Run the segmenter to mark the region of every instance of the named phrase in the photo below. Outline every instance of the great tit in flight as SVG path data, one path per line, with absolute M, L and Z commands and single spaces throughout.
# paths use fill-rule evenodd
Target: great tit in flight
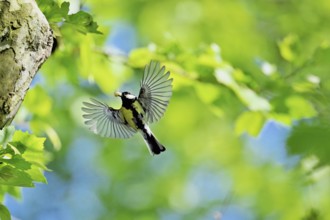
M 159 154 L 167 149 L 158 141 L 149 128 L 148 123 L 152 123 L 158 121 L 163 115 L 169 103 L 169 101 L 172 95 L 172 83 L 173 79 L 169 77 L 171 72 L 167 71 L 165 74 L 165 66 L 160 67 L 160 63 L 156 61 L 151 61 L 149 65 L 146 65 L 140 85 L 140 89 L 138 97 L 128 92 L 115 92 L 115 97 L 121 97 L 122 105 L 120 109 L 115 109 L 102 102 L 95 99 L 91 99 L 91 102 L 83 102 L 84 106 L 82 109 L 85 114 L 83 116 L 85 123 L 91 131 L 103 137 L 120 138 L 129 138 L 137 132 L 141 133 L 146 143 L 151 154 Z

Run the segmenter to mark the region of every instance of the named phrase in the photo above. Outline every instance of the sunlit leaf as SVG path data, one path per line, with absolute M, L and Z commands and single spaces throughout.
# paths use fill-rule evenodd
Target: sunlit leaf
M 18 142 L 22 144 L 27 148 L 33 151 L 37 152 L 43 152 L 43 144 L 45 140 L 45 138 L 36 137 L 35 135 L 32 135 L 27 132 L 24 132 L 17 130 L 14 135 L 12 141 L 13 142 Z
M 61 141 L 58 135 L 58 132 L 52 127 L 47 123 L 43 120 L 35 120 L 30 122 L 30 127 L 33 132 L 38 133 L 46 133 L 47 137 L 52 144 L 54 148 L 54 149 L 59 150 L 61 149 L 62 145 Z
M 41 183 L 45 183 L 45 184 L 47 183 L 47 179 L 45 177 L 41 168 L 37 166 L 33 165 L 32 164 L 32 168 L 26 171 L 29 174 L 33 180 L 33 181 Z
M 255 111 L 261 111 L 261 110 L 265 111 L 269 111 L 271 108 L 271 106 L 267 99 L 264 98 L 258 95 L 252 90 L 248 88 L 240 87 L 238 87 L 233 90 L 237 93 L 238 96 L 241 100 L 250 110 Z
M 21 188 L 16 186 L 12 186 L 2 185 L 1 184 L 0 189 L 2 192 L 6 192 L 6 194 L 7 194 L 13 197 L 13 198 L 20 199 L 22 198 L 21 192 Z
M 290 126 L 291 125 L 293 121 L 292 117 L 289 114 L 279 113 L 272 112 L 268 114 L 268 116 L 270 119 L 274 119 L 274 120 L 286 125 Z
M 215 76 L 218 82 L 219 82 L 231 88 L 237 87 L 237 84 L 234 79 L 232 74 L 233 70 L 232 67 L 228 66 L 227 67 L 221 68 L 219 68 L 215 69 Z
M 248 134 L 252 136 L 257 136 L 261 130 L 263 126 L 266 119 L 262 113 L 261 112 L 257 112 L 249 111 L 241 114 L 236 121 L 235 126 L 235 131 L 237 135 L 240 135 L 246 132 Z
M 235 80 L 236 81 L 240 83 L 248 83 L 252 81 L 249 75 L 244 73 L 244 72 L 238 69 L 234 71 L 233 72 L 233 77 Z
M 8 165 L 7 165 L 0 167 L 0 184 L 6 185 L 17 186 L 28 187 L 32 187 L 34 186 L 33 181 L 30 176 L 25 172 Z
M 222 83 L 235 92 L 237 96 L 250 110 L 255 111 L 269 111 L 271 108 L 271 106 L 267 99 L 264 98 L 258 95 L 252 90 L 244 86 L 239 85 L 235 80 L 233 76 L 233 69 L 229 67 L 225 68 L 219 68 L 215 70 L 215 76 L 218 82 Z
M 313 106 L 304 98 L 299 96 L 291 96 L 287 98 L 285 102 L 289 110 L 289 113 L 293 119 L 310 118 L 316 116 L 317 113 Z
M 13 166 L 18 169 L 23 170 L 27 170 L 31 168 L 31 163 L 26 161 L 27 160 L 23 159 L 21 155 L 14 155 L 12 158 L 6 159 L 1 158 L 0 161 L 3 163 L 9 164 Z
M 47 170 L 48 170 L 46 166 L 45 165 L 46 160 L 44 150 L 43 143 L 44 145 L 45 138 L 40 138 L 30 134 L 27 132 L 16 131 L 14 135 L 13 139 L 11 143 L 13 145 L 22 152 L 24 152 L 21 157 L 23 158 L 32 165 L 30 169 L 26 172 L 33 174 L 35 174 L 37 179 L 32 179 L 35 181 L 40 181 L 45 182 L 45 180 L 44 179 L 40 177 L 39 172 L 40 174 L 40 169 Z M 30 177 L 34 178 L 34 175 Z
M 293 50 L 293 45 L 298 41 L 297 36 L 293 35 L 288 35 L 280 42 L 278 44 L 280 51 L 281 55 L 284 59 L 288 61 L 292 61 L 294 60 L 296 56 L 294 51 Z

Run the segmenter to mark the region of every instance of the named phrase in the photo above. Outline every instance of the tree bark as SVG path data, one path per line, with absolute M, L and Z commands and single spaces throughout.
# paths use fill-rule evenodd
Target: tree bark
M 53 43 L 53 35 L 47 20 L 38 7 L 34 0 L 0 0 L 0 129 L 11 123 L 17 112 L 23 100 L 33 78 L 44 61 L 50 56 Z

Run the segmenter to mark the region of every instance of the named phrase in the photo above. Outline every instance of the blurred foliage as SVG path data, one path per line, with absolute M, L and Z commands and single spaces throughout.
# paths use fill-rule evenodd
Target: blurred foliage
M 325 144 L 329 139 L 330 133 L 330 129 L 329 124 L 325 123 L 316 123 L 318 122 L 311 123 L 303 122 L 294 127 L 291 135 L 288 140 L 289 152 L 293 154 L 300 154 L 304 156 L 309 156 L 313 155 L 318 157 L 319 162 L 319 166 L 330 164 L 330 159 L 328 155 L 330 155 L 330 148 Z
M 19 199 L 19 193 L 18 191 L 19 187 L 33 187 L 35 182 L 47 183 L 42 171 L 47 169 L 45 166 L 45 155 L 43 149 L 44 138 L 39 138 L 26 132 L 16 131 L 12 125 L 1 130 L 0 131 L 0 197 L 2 202 L 6 192 Z M 10 215 L 6 207 L 1 204 L 0 207 L 0 219 L 10 219 Z
M 4 205 L 0 204 L 0 219 L 5 220 L 10 220 L 11 218 L 10 213 L 6 207 Z
M 93 170 L 101 169 L 105 180 L 100 186 L 89 189 L 95 193 L 103 209 L 94 214 L 94 219 L 196 219 L 236 219 L 227 215 L 232 207 L 239 207 L 242 219 L 330 219 L 329 203 L 330 183 L 329 155 L 330 99 L 329 61 L 330 57 L 329 36 L 330 4 L 327 0 L 311 1 L 280 0 L 262 1 L 236 0 L 210 0 L 206 1 L 186 0 L 153 1 L 85 0 L 82 8 L 92 15 L 100 26 L 97 30 L 104 34 L 77 34 L 77 30 L 83 33 L 96 31 L 95 23 L 83 12 L 71 18 L 67 17 L 69 5 L 64 2 L 49 10 L 48 1 L 38 1 L 50 21 L 57 25 L 61 39 L 57 50 L 44 65 L 34 87 L 30 90 L 16 119 L 15 123 L 47 138 L 45 145 L 52 160 L 49 166 L 67 186 L 73 183 L 72 176 L 77 175 L 71 169 L 70 150 L 79 139 L 85 141 L 87 149 L 98 149 L 98 154 L 93 164 Z M 82 125 L 81 102 L 92 96 L 103 100 L 115 107 L 120 107 L 120 101 L 113 98 L 113 91 L 125 89 L 137 92 L 143 68 L 152 59 L 159 60 L 169 69 L 174 80 L 174 93 L 164 118 L 152 128 L 157 137 L 167 148 L 166 152 L 156 157 L 150 157 L 141 138 L 137 136 L 127 140 L 103 139 L 92 134 Z M 258 137 L 265 124 L 270 121 L 274 121 L 290 128 L 285 163 L 261 160 L 246 147 L 246 137 Z M 133 29 L 136 36 L 136 46 L 127 54 L 116 47 L 128 38 L 125 31 L 116 38 L 111 38 L 118 30 L 117 24 Z M 84 175 L 86 171 L 79 168 L 75 171 Z M 63 19 L 67 20 L 72 25 L 62 24 Z M 73 211 L 69 216 L 82 216 Z M 72 28 L 81 21 L 82 27 Z M 270 135 L 269 142 L 277 139 Z M 79 152 L 77 159 L 85 152 Z

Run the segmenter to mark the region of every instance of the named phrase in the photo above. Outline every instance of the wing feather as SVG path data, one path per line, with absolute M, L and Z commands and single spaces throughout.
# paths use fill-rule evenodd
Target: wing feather
M 172 85 L 173 79 L 169 79 L 170 72 L 165 72 L 165 66 L 160 67 L 160 63 L 156 61 L 151 61 L 149 65 L 146 65 L 141 83 L 141 87 L 139 95 L 138 100 L 141 104 L 146 114 L 147 121 L 151 123 L 159 120 L 163 115 L 169 103 L 169 101 L 172 95 Z
M 132 136 L 136 133 L 136 130 L 127 125 L 122 114 L 119 110 L 114 109 L 103 103 L 95 99 L 91 99 L 90 98 L 91 102 L 83 102 L 84 107 L 81 108 L 84 113 L 83 118 L 85 119 L 85 123 L 89 128 L 93 132 L 103 137 L 122 138 L 128 138 Z

